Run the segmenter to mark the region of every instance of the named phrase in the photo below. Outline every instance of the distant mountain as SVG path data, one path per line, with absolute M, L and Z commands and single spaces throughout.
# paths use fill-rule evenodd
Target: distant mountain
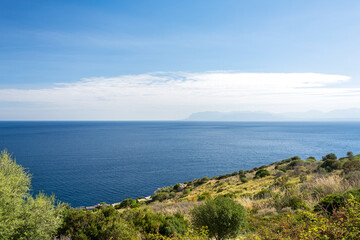
M 207 111 L 209 112 L 199 112 L 191 114 L 186 120 L 189 121 L 360 121 L 360 109 L 356 108 L 352 108 L 350 109 L 344 109 L 336 110 L 328 112 L 324 112 L 313 110 L 305 112 L 298 112 L 278 113 L 278 114 L 266 112 L 258 111 L 247 111 L 225 112 Z

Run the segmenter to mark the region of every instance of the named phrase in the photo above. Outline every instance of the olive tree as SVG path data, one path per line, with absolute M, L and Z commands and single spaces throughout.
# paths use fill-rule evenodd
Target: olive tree
M 49 197 L 41 193 L 34 198 L 31 196 L 30 191 L 31 176 L 26 172 L 24 168 L 17 164 L 6 151 L 0 152 L 0 239 L 50 239 L 56 232 L 62 221 L 61 213 L 62 209 L 61 205 L 56 206 L 54 196 Z
M 192 219 L 192 223 L 196 228 L 207 227 L 208 231 L 209 237 L 213 237 L 217 240 L 225 239 L 237 236 L 246 223 L 246 211 L 243 206 L 232 199 L 224 197 L 218 197 L 212 200 L 208 200 L 202 205 L 198 206 L 193 209 L 191 213 Z

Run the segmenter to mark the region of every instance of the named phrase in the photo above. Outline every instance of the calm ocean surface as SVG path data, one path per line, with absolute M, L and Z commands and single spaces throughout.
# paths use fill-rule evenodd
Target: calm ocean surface
M 303 158 L 310 156 L 320 157 L 332 151 L 339 156 L 345 156 L 347 151 L 360 152 L 360 123 L 274 123 L 250 122 L 246 123 L 218 122 L 0 122 L 0 149 L 7 148 L 21 165 L 28 169 L 33 176 L 32 184 L 35 194 L 41 190 L 48 194 L 54 193 L 59 200 L 69 203 L 73 206 L 89 206 L 104 201 L 110 203 L 118 202 L 124 199 L 151 195 L 157 188 L 206 176 L 210 177 L 243 169 L 248 169 L 297 155 Z

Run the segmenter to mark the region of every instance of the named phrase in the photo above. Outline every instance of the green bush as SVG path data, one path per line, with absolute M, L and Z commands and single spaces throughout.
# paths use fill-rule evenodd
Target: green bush
M 298 196 L 291 194 L 287 194 L 282 196 L 278 195 L 276 196 L 275 201 L 275 206 L 278 211 L 279 211 L 284 208 L 286 208 L 288 207 L 294 210 L 301 209 L 308 209 L 308 207 L 302 198 Z
M 246 222 L 246 211 L 244 207 L 232 199 L 223 197 L 219 197 L 212 200 L 208 200 L 205 204 L 195 207 L 191 212 L 192 221 L 194 226 L 198 228 L 207 227 L 209 237 L 213 237 L 218 240 L 237 236 L 241 229 L 245 226 Z
M 314 207 L 314 211 L 317 212 L 318 212 L 322 211 L 327 213 L 332 214 L 334 210 L 338 210 L 339 208 L 344 206 L 346 201 L 345 202 L 345 197 L 341 194 L 332 194 L 326 196 L 320 200 L 318 204 Z
M 117 208 L 134 208 L 139 206 L 140 204 L 134 199 L 128 198 L 130 199 L 127 199 L 123 200 L 120 204 L 115 207 Z
M 316 158 L 312 156 L 310 158 L 309 156 L 306 160 L 306 162 L 308 162 L 312 163 L 316 162 Z
M 293 170 L 297 167 L 300 166 L 304 166 L 305 164 L 306 163 L 302 160 L 293 160 L 295 161 L 291 161 L 286 167 L 286 170 Z
M 248 182 L 248 180 L 245 174 L 241 174 L 240 176 L 239 174 L 239 178 L 242 183 L 244 183 Z
M 234 194 L 230 193 L 226 193 L 226 194 L 221 195 L 221 197 L 231 198 L 235 198 L 238 197 Z
M 255 175 L 254 179 L 262 178 L 270 175 L 270 172 L 268 170 L 264 169 L 261 169 L 257 171 Z
M 336 170 L 341 168 L 341 162 L 339 160 L 333 159 L 325 159 L 321 165 L 320 164 L 320 168 L 324 168 L 327 172 L 332 172 L 330 171 Z
M 188 229 L 190 224 L 189 223 L 185 218 L 184 220 L 184 216 L 179 213 L 174 214 L 176 215 L 171 216 L 167 216 L 164 220 L 160 227 L 159 232 L 161 234 L 165 236 L 172 236 L 175 234 L 180 234 L 182 235 L 186 233 Z
M 204 192 L 200 194 L 198 198 L 198 201 L 207 200 L 205 199 L 210 199 L 211 197 L 209 193 L 208 192 Z
M 0 239 L 49 239 L 54 236 L 62 221 L 62 214 L 64 207 L 60 205 L 55 205 L 55 200 L 54 196 L 50 197 L 40 194 L 34 198 L 31 194 L 31 189 L 30 185 L 31 181 L 31 176 L 26 172 L 24 168 L 17 164 L 6 151 L 0 152 Z
M 323 161 L 328 160 L 337 160 L 337 156 L 333 153 L 329 153 L 331 154 L 327 154 L 327 155 L 322 157 L 322 159 Z
M 75 240 L 80 239 L 84 240 L 89 239 L 106 239 L 133 240 L 137 239 L 138 232 L 134 228 L 132 224 L 128 222 L 121 218 L 119 212 L 115 210 L 116 209 L 111 206 L 105 208 L 92 212 L 93 211 L 88 211 L 69 209 L 64 213 L 64 221 L 61 227 L 58 231 L 58 235 L 68 237 Z
M 210 237 L 214 237 L 216 239 L 224 239 L 232 237 L 236 237 L 241 229 L 245 226 L 246 222 L 246 211 L 243 206 L 232 199 L 223 197 L 218 197 L 214 199 L 206 201 L 206 203 L 202 205 L 195 207 L 191 212 L 192 221 L 195 227 L 199 228 L 203 227 L 207 227 L 208 232 Z
M 143 233 L 148 234 L 148 233 L 155 234 L 159 233 L 160 228 L 163 223 L 165 219 L 165 218 L 162 214 L 156 213 L 146 208 L 136 208 L 134 209 L 129 209 L 121 213 L 121 216 L 128 222 L 134 225 L 136 229 Z
M 173 189 L 177 191 L 180 187 L 181 186 L 180 183 L 178 183 L 174 185 Z
M 349 160 L 344 163 L 342 167 L 345 173 L 348 173 L 352 171 L 359 171 L 360 169 L 360 160 Z

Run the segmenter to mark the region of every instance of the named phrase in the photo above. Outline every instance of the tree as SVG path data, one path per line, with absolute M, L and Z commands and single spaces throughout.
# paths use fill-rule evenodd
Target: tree
M 241 229 L 245 226 L 246 220 L 246 211 L 244 207 L 240 204 L 230 198 L 222 197 L 218 197 L 214 199 L 206 201 L 206 203 L 202 205 L 196 207 L 191 211 L 192 221 L 194 226 L 198 228 L 207 227 L 209 235 L 209 237 L 213 237 L 218 240 L 224 239 L 232 237 L 236 237 Z
M 337 156 L 333 153 L 329 153 L 331 154 L 327 154 L 327 155 L 322 157 L 323 162 L 325 160 L 337 160 Z
M 355 159 L 354 158 L 353 152 L 349 151 L 350 152 L 347 152 L 348 159 L 351 161 Z
M 24 168 L 17 164 L 6 151 L 0 152 L 0 239 L 50 239 L 56 232 L 62 221 L 61 213 L 63 209 L 61 205 L 55 205 L 55 196 L 49 197 L 41 193 L 34 198 L 31 196 L 30 191 L 31 176 L 24 170 Z

